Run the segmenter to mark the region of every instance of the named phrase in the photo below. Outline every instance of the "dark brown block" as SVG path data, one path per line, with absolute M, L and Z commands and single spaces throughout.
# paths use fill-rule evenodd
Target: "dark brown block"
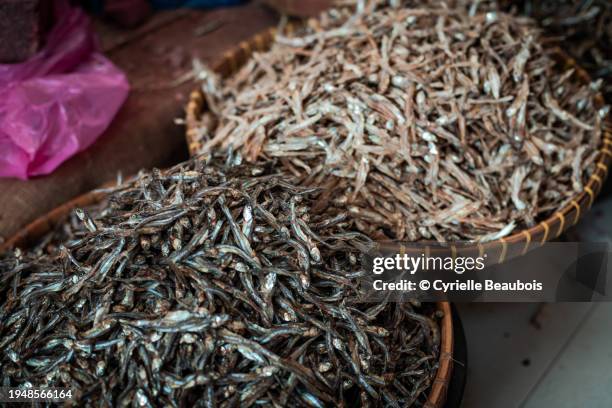
M 0 0 L 0 63 L 11 63 L 20 62 L 32 56 L 38 49 L 41 43 L 43 18 L 42 19 L 41 0 Z M 51 2 L 51 0 L 43 0 L 47 2 Z

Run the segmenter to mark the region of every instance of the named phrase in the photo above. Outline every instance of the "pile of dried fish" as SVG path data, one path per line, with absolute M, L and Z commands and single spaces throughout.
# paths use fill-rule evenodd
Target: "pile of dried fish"
M 565 51 L 578 61 L 580 65 L 587 69 L 594 79 L 602 79 L 603 83 L 603 88 L 608 101 L 612 101 L 612 2 L 608 0 L 528 0 L 516 1 L 504 1 L 504 4 L 509 8 L 518 8 L 518 11 L 533 17 L 544 27 L 549 34 L 556 36 Z
M 332 9 L 294 35 L 278 35 L 270 51 L 257 54 L 236 74 L 224 82 L 204 68 L 199 73 L 209 109 L 201 118 L 198 136 L 204 152 L 229 145 L 242 150 L 249 161 L 260 157 L 280 159 L 285 170 L 301 178 L 300 183 L 322 187 L 333 202 L 348 207 L 360 230 L 372 237 L 384 236 L 407 240 L 494 240 L 535 224 L 573 198 L 593 170 L 601 135 L 602 117 L 608 112 L 594 105 L 595 88 L 580 82 L 573 70 L 561 71 L 553 53 L 540 44 L 540 33 L 532 20 L 477 7 L 478 2 L 412 1 L 387 1 L 377 0 Z
M 221 407 L 276 406 L 368 406 L 422 406 L 438 366 L 440 335 L 434 306 L 382 302 L 375 305 L 358 303 L 356 281 L 363 274 L 357 258 L 372 242 L 360 233 L 352 232 L 350 217 L 338 211 L 315 214 L 312 210 L 312 190 L 291 185 L 286 177 L 273 174 L 274 166 L 205 164 L 204 160 L 193 160 L 166 171 L 153 171 L 114 189 L 105 203 L 88 210 L 80 209 L 31 251 L 17 251 L 0 256 L 0 370 L 1 386 L 50 386 L 71 388 L 78 404 L 96 406 L 216 406 Z

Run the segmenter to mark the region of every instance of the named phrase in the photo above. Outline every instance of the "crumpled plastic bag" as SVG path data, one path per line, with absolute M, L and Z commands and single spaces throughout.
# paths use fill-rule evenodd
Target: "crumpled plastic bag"
M 99 53 L 96 41 L 87 16 L 79 9 L 70 7 L 65 0 L 55 1 L 56 23 L 48 35 L 44 48 L 29 60 L 18 64 L 0 64 L 0 177 L 15 177 L 23 179 L 39 175 L 49 174 L 67 159 L 91 145 L 105 130 L 127 97 L 129 87 L 126 76 L 106 58 Z

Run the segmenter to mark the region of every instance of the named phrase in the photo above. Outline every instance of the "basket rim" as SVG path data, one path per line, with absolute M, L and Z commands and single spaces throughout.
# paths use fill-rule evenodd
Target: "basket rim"
M 612 164 L 612 112 L 606 118 L 602 118 L 602 128 L 601 143 L 597 150 L 598 156 L 595 162 L 595 169 L 593 173 L 585 184 L 581 192 L 574 194 L 569 203 L 559 208 L 549 216 L 532 227 L 517 231 L 506 237 L 496 240 L 483 243 L 477 242 L 472 243 L 481 257 L 486 251 L 495 253 L 500 263 L 510 259 L 509 248 L 521 247 L 518 256 L 527 253 L 534 244 L 542 245 L 546 242 L 558 237 L 565 231 L 576 224 L 579 220 L 591 207 L 595 199 L 601 191 Z M 275 26 L 262 31 L 225 52 L 219 61 L 212 66 L 212 70 L 224 76 L 231 75 L 256 51 L 264 51 L 269 48 L 279 30 Z M 186 138 L 190 155 L 196 157 L 199 144 L 196 138 L 199 118 L 203 112 L 205 96 L 202 89 L 198 86 L 191 92 L 188 104 L 185 109 Z M 591 77 L 577 62 L 559 47 L 554 47 L 553 52 L 567 68 L 573 68 L 580 79 L 586 83 L 591 83 Z M 598 110 L 607 104 L 600 91 L 595 97 L 595 102 Z M 460 252 L 462 248 L 449 241 L 450 250 L 454 253 Z M 296 24 L 289 23 L 284 27 L 287 33 L 293 32 L 296 28 Z
M 0 245 L 0 254 L 14 248 L 25 248 L 51 230 L 59 223 L 72 211 L 77 208 L 86 207 L 100 203 L 104 196 L 104 192 L 100 189 L 88 192 L 68 201 L 36 219 L 6 241 Z M 441 408 L 445 401 L 449 383 L 452 375 L 453 361 L 454 331 L 451 306 L 449 302 L 435 302 L 437 311 L 442 312 L 442 317 L 439 322 L 440 330 L 440 345 L 439 366 L 430 388 L 425 408 Z

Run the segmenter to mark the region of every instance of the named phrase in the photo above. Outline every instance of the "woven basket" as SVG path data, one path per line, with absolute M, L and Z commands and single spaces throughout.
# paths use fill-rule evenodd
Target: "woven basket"
M 571 226 L 575 225 L 584 213 L 589 210 L 600 191 L 607 176 L 612 159 L 612 119 L 610 115 L 604 122 L 602 143 L 599 147 L 595 171 L 586 184 L 582 192 L 575 195 L 568 205 L 558 209 L 553 215 L 533 227 L 515 233 L 499 240 L 469 246 L 450 244 L 445 249 L 437 245 L 419 247 L 418 251 L 433 252 L 440 254 L 444 252 L 452 256 L 482 256 L 486 253 L 490 260 L 501 263 L 524 254 L 532 248 L 558 237 Z M 227 77 L 235 73 L 251 56 L 254 51 L 267 51 L 273 42 L 277 32 L 277 28 L 271 28 L 241 43 L 236 47 L 226 52 L 220 61 L 211 68 L 223 77 Z M 186 138 L 191 156 L 196 155 L 201 146 L 197 139 L 197 129 L 199 120 L 205 108 L 203 91 L 199 88 L 192 92 L 186 110 Z M 566 68 L 574 68 L 580 80 L 587 84 L 591 82 L 589 75 L 577 65 L 576 61 L 559 49 L 556 53 L 560 64 Z M 603 96 L 598 94 L 595 101 L 598 109 L 606 105 Z M 288 35 L 295 30 L 295 25 L 290 24 L 284 29 Z M 418 250 L 412 248 L 406 252 L 413 252 Z
M 27 248 L 33 245 L 47 233 L 54 229 L 59 224 L 65 221 L 70 212 L 76 208 L 82 208 L 94 205 L 100 202 L 104 196 L 103 192 L 93 191 L 80 196 L 58 207 L 47 214 L 37 219 L 0 246 L 0 254 L 14 248 Z M 453 348 L 454 340 L 452 314 L 449 302 L 438 302 L 435 307 L 444 314 L 440 323 L 441 341 L 439 367 L 431 388 L 425 408 L 442 408 L 445 402 L 453 366 Z

